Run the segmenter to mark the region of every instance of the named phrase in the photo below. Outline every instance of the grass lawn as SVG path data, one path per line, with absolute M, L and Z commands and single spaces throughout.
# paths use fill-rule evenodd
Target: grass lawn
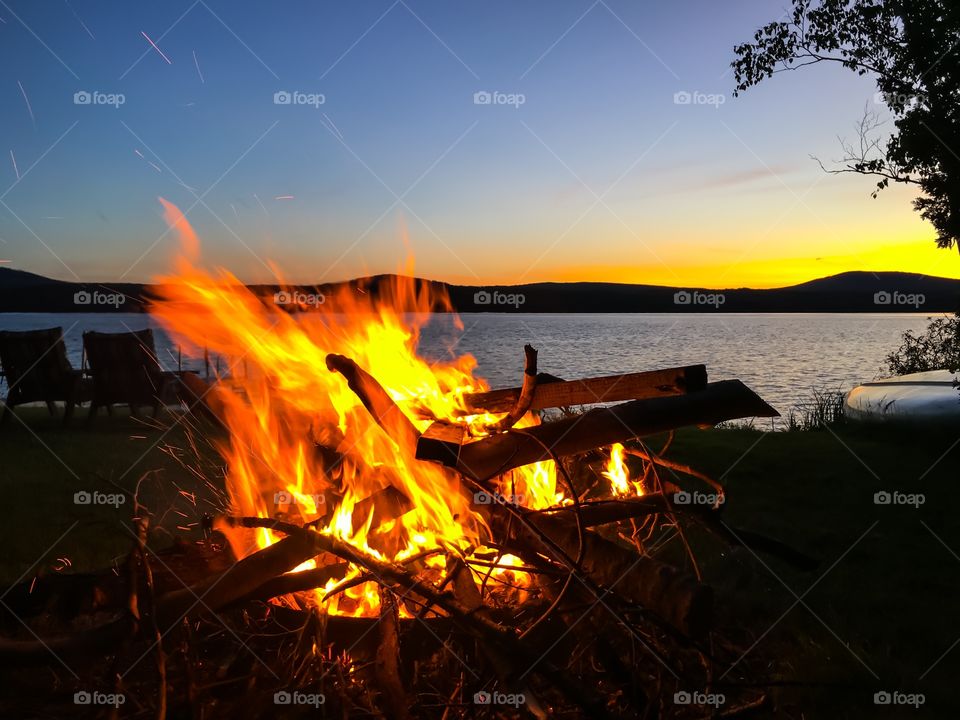
M 767 433 L 746 429 L 679 432 L 667 456 L 720 478 L 728 490 L 723 520 L 732 528 L 758 532 L 785 542 L 820 561 L 816 571 L 800 571 L 773 557 L 741 548 L 731 551 L 713 536 L 692 535 L 707 581 L 716 587 L 720 623 L 755 657 L 767 659 L 769 676 L 783 684 L 774 692 L 778 707 L 769 717 L 844 718 L 956 716 L 953 681 L 960 669 L 960 614 L 953 612 L 960 594 L 960 526 L 952 510 L 956 482 L 960 475 L 960 445 L 957 434 L 914 433 L 841 427 L 817 432 Z M 0 491 L 6 502 L 0 571 L 3 585 L 60 567 L 68 557 L 73 572 L 103 568 L 124 557 L 131 545 L 129 501 L 119 507 L 74 504 L 74 493 L 132 491 L 143 477 L 140 499 L 160 517 L 164 536 L 198 537 L 202 515 L 218 511 L 221 470 L 217 455 L 209 446 L 195 445 L 181 426 L 166 430 L 126 417 L 100 418 L 90 426 L 80 417 L 66 431 L 38 410 L 26 409 L 0 429 Z M 919 709 L 875 707 L 872 695 L 879 690 L 925 693 L 926 703 Z M 924 494 L 922 506 L 875 505 L 874 494 L 881 491 Z

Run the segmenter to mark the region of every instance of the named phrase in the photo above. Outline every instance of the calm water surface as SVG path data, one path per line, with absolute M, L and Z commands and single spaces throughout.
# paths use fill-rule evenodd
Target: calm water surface
M 527 342 L 539 349 L 539 369 L 567 379 L 644 370 L 704 362 L 712 380 L 740 378 L 781 412 L 809 398 L 813 389 L 846 389 L 877 376 L 885 355 L 899 346 L 902 332 L 923 330 L 928 318 L 922 314 L 591 314 L 562 315 L 463 314 L 463 331 L 456 329 L 450 316 L 437 315 L 426 325 L 421 337 L 420 351 L 432 360 L 469 352 L 478 360 L 478 372 L 496 388 L 520 384 L 523 360 L 522 346 Z M 177 347 L 146 314 L 0 314 L 0 329 L 30 329 L 63 326 L 69 355 L 75 366 L 80 367 L 83 330 L 121 331 L 155 327 L 160 360 L 169 370 L 178 367 Z M 202 361 L 183 358 L 183 368 L 202 369 Z

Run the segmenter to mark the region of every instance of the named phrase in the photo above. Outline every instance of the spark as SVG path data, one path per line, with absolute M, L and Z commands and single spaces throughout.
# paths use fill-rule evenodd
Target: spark
M 237 221 L 239 222 L 239 217 L 236 209 L 234 205 L 232 203 L 230 204 L 229 204 Z
M 18 182 L 20 179 L 20 177 L 18 168 L 13 150 L 10 150 L 10 155 L 17 180 Z
M 172 65 L 172 61 L 164 54 L 156 44 L 145 32 L 141 31 L 142 35 L 167 63 Z
M 59 220 L 63 219 L 63 216 L 42 216 L 41 219 L 46 220 Z
M 334 131 L 341 141 L 344 137 L 335 124 L 329 116 L 324 112 L 323 117 L 327 120 Z
M 266 216 L 267 215 L 269 218 L 269 213 L 256 193 L 252 193 L 257 202 L 260 206 Z
M 148 160 L 147 159 L 147 163 L 152 167 L 159 173 L 163 173 L 162 172 L 161 168 L 154 163 Z
M 274 200 L 290 200 L 295 198 L 295 196 L 293 195 L 278 195 L 280 196 L 275 196 Z
M 97 40 L 93 34 L 73 8 L 70 4 L 68 0 L 64 0 L 65 3 L 71 11 L 74 16 L 83 28 L 92 39 Z
M 195 50 L 193 52 L 193 57 L 195 64 L 201 83 L 205 84 L 204 77 L 199 67 L 199 66 Z
M 18 80 L 17 82 L 22 94 L 24 99 L 34 128 L 36 128 L 35 118 L 30 101 L 21 82 Z

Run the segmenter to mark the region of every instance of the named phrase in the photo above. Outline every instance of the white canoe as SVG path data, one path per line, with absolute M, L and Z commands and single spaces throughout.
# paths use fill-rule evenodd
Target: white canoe
M 847 394 L 845 412 L 849 419 L 867 422 L 894 422 L 951 424 L 960 422 L 960 391 L 957 387 L 958 375 L 947 370 L 936 370 L 877 380 L 855 387 Z

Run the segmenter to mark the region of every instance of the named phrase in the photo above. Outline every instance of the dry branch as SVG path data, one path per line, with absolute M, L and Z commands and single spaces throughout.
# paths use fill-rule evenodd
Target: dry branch
M 618 596 L 642 606 L 691 638 L 702 638 L 712 626 L 713 589 L 698 582 L 688 573 L 652 558 L 638 555 L 635 550 L 624 547 L 590 530 L 583 532 L 583 548 L 580 568 L 584 575 L 600 585 L 614 590 Z M 570 556 L 576 556 L 580 548 L 580 539 L 576 522 L 568 517 L 529 512 L 526 518 L 536 529 Z M 502 506 L 491 506 L 491 530 L 495 536 L 503 536 L 509 527 L 513 539 L 534 552 L 541 552 L 539 539 L 520 523 L 509 523 L 510 516 Z M 654 507 L 665 502 L 660 498 L 652 503 Z
M 525 358 L 525 365 L 522 386 L 513 405 L 509 408 L 509 412 L 490 428 L 490 432 L 502 432 L 514 426 L 531 407 L 537 383 L 537 350 L 528 344 L 524 346 Z

